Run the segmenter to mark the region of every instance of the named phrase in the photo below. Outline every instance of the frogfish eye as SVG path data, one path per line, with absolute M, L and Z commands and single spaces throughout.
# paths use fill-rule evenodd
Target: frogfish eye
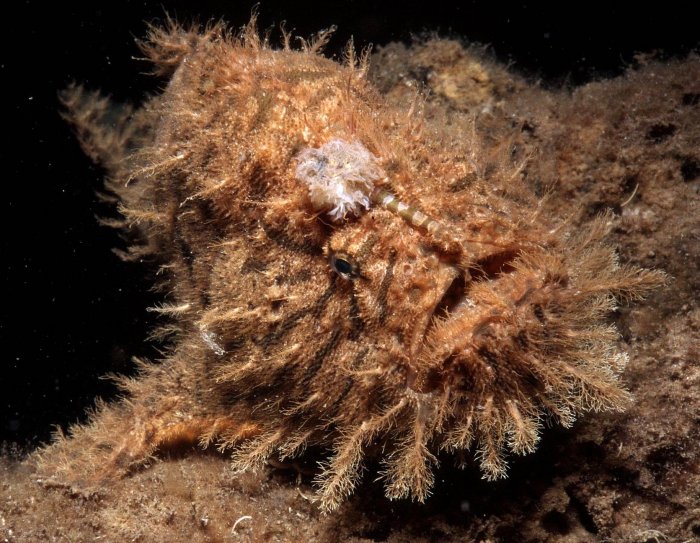
M 347 280 L 355 280 L 359 275 L 359 271 L 357 266 L 349 256 L 342 254 L 332 254 L 330 258 L 330 266 L 338 275 Z

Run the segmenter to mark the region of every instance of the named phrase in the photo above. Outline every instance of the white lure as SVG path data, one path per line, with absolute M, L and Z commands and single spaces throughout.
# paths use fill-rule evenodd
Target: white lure
M 318 148 L 305 148 L 297 156 L 296 178 L 308 185 L 311 202 L 316 210 L 326 210 L 334 221 L 344 219 L 348 213 L 358 216 L 363 209 L 369 209 L 375 181 L 385 178 L 385 174 L 380 165 L 378 158 L 357 141 L 349 142 L 338 139 L 333 139 Z

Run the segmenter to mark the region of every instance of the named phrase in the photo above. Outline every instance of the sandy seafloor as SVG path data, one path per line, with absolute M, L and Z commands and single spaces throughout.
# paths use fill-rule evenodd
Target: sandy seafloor
M 482 482 L 476 469 L 455 470 L 449 457 L 442 458 L 433 495 L 425 504 L 386 501 L 370 470 L 351 499 L 332 515 L 322 515 L 314 502 L 311 483 L 314 458 L 305 458 L 305 465 L 270 467 L 259 473 L 238 475 L 231 473 L 226 458 L 213 451 L 189 451 L 160 458 L 148 468 L 94 492 L 48 483 L 33 473 L 33 456 L 18 461 L 8 454 L 0 462 L 0 542 L 141 541 L 145 542 L 304 541 L 400 542 L 449 541 L 543 541 L 572 542 L 611 541 L 647 543 L 700 541 L 700 310 L 698 306 L 700 247 L 700 58 L 659 62 L 642 56 L 624 75 L 571 89 L 545 89 L 514 74 L 455 41 L 439 40 L 413 46 L 391 45 L 378 49 L 372 60 L 372 76 L 380 90 L 392 100 L 401 100 L 419 85 L 428 88 L 427 111 L 465 111 L 473 114 L 481 137 L 498 141 L 508 137 L 523 152 L 534 156 L 526 167 L 526 177 L 536 190 L 551 189 L 550 210 L 581 225 L 605 209 L 612 210 L 614 224 L 610 241 L 618 246 L 621 261 L 667 271 L 672 282 L 645 301 L 622 306 L 613 317 L 631 359 L 622 377 L 636 398 L 632 407 L 622 414 L 592 414 L 579 420 L 571 430 L 549 429 L 535 454 L 511 460 L 510 478 L 496 483 Z

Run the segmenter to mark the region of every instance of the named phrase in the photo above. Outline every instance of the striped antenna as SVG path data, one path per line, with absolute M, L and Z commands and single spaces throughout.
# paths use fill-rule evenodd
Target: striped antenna
M 427 215 L 417 208 L 399 200 L 395 195 L 388 191 L 380 188 L 374 188 L 369 198 L 371 203 L 378 205 L 391 212 L 399 216 L 413 227 L 423 230 L 436 242 L 442 244 L 451 251 L 461 252 L 463 241 L 459 238 L 451 233 L 450 229 L 431 217 Z
M 446 230 L 441 224 L 416 208 L 400 201 L 394 194 L 380 188 L 375 188 L 371 194 L 370 201 L 381 206 L 389 211 L 398 215 L 408 222 L 412 226 L 425 230 L 431 234 L 435 234 L 440 231 Z

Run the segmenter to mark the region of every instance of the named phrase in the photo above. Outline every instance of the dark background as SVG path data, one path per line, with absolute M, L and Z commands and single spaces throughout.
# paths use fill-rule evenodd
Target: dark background
M 162 82 L 150 77 L 133 40 L 145 33 L 145 21 L 161 21 L 165 10 L 180 21 L 224 19 L 237 27 L 248 21 L 252 3 L 228 1 L 175 2 L 120 1 L 106 6 L 83 6 L 62 2 L 48 8 L 33 0 L 4 7 L 0 55 L 3 141 L 0 145 L 1 199 L 0 334 L 0 442 L 6 440 L 27 447 L 48 439 L 52 425 L 81 420 L 97 394 L 107 398 L 115 394 L 113 385 L 99 377 L 108 372 L 132 372 L 131 356 L 157 357 L 157 351 L 144 340 L 156 320 L 144 309 L 156 300 L 140 266 L 121 262 L 109 249 L 122 245 L 117 233 L 96 223 L 95 216 L 111 213 L 95 196 L 103 173 L 82 154 L 67 125 L 60 119 L 57 92 L 73 80 L 108 91 L 117 99 L 138 101 L 144 92 L 155 91 Z M 699 44 L 698 13 L 669 2 L 657 3 L 653 11 L 621 4 L 602 6 L 564 2 L 554 11 L 535 3 L 471 2 L 452 3 L 431 1 L 410 8 L 408 3 L 351 1 L 339 3 L 301 1 L 268 1 L 258 7 L 261 29 L 285 20 L 287 28 L 305 36 L 335 23 L 339 28 L 326 51 L 335 55 L 353 34 L 357 46 L 409 40 L 427 30 L 488 44 L 496 58 L 548 85 L 572 85 L 620 73 L 637 52 L 660 52 L 666 56 L 683 56 Z

